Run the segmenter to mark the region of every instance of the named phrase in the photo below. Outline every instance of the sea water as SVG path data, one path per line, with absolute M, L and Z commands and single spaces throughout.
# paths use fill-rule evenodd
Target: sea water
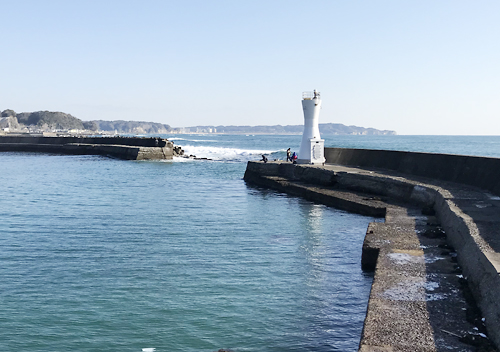
M 453 154 L 475 156 L 500 157 L 500 136 L 415 136 L 335 135 L 321 135 L 325 142 L 325 147 L 410 151 L 415 152 Z M 266 154 L 272 158 L 286 159 L 286 149 L 290 147 L 292 151 L 298 152 L 302 136 L 296 135 L 224 135 L 206 134 L 204 135 L 172 135 L 169 139 L 182 146 L 188 154 L 220 160 L 245 161 L 249 159 L 255 159 L 262 154 Z
M 299 150 L 300 136 L 173 135 L 169 137 L 189 153 L 213 160 L 125 161 L 96 156 L 72 156 L 26 153 L 0 153 L 0 351 L 140 351 L 145 348 L 154 348 L 158 351 L 214 351 L 223 348 L 239 351 L 356 351 L 359 343 L 372 277 L 360 269 L 361 246 L 368 223 L 377 219 L 347 213 L 275 192 L 250 186 L 242 180 L 247 160 L 259 160 L 264 153 L 271 159 L 284 158 L 286 149 Z M 474 137 L 338 136 L 324 137 L 328 146 L 410 150 L 498 156 L 500 137 Z

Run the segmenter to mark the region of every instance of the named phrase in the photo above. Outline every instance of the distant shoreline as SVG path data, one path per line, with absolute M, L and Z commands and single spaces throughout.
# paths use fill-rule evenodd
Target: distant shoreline
M 164 134 L 181 135 L 185 134 L 194 135 L 281 135 L 285 136 L 294 135 L 302 135 L 302 133 L 275 133 L 267 132 L 269 133 L 261 132 L 217 132 L 213 133 L 205 132 L 170 132 Z M 325 133 L 321 133 L 321 135 L 334 136 L 396 136 L 399 134 L 353 134 Z
M 77 137 L 79 136 L 83 137 L 92 136 L 115 137 L 124 136 L 147 136 L 170 135 L 277 135 L 290 136 L 295 135 L 299 136 L 303 133 L 283 133 L 261 132 L 174 132 L 148 133 L 140 133 L 120 132 L 116 133 L 113 131 L 93 131 L 71 132 L 64 131 L 56 132 L 8 132 L 0 131 L 0 136 L 29 136 L 50 137 L 73 136 Z M 351 134 L 329 133 L 321 133 L 322 135 L 333 136 L 395 136 L 398 134 Z
M 111 121 L 101 120 L 83 121 L 69 114 L 61 112 L 40 111 L 17 113 L 12 110 L 8 109 L 1 112 L 0 117 L 0 132 L 35 133 L 64 133 L 74 135 L 82 135 L 103 134 L 116 136 L 120 134 L 143 135 L 165 134 L 169 133 L 176 134 L 186 134 L 190 133 L 205 134 L 232 134 L 293 135 L 302 134 L 304 125 L 258 125 L 254 126 L 246 125 L 231 125 L 227 126 L 221 125 L 216 126 L 212 125 L 181 127 L 172 128 L 170 125 L 156 122 L 136 121 L 125 121 L 121 120 Z M 397 135 L 396 131 L 388 130 L 381 130 L 370 127 L 366 128 L 352 125 L 346 125 L 338 123 L 319 123 L 319 133 L 327 135 Z

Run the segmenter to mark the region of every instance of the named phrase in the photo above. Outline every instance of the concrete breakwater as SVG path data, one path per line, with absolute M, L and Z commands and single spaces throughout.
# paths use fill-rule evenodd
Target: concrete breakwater
M 119 137 L 56 137 L 22 136 L 0 136 L 0 151 L 35 152 L 86 155 L 101 155 L 130 160 L 172 159 L 174 155 L 182 155 L 182 150 L 178 147 L 174 147 L 173 143 L 165 139 L 159 138 Z
M 250 183 L 278 190 L 342 209 L 368 215 L 385 217 L 385 222 L 372 222 L 368 227 L 362 251 L 362 264 L 364 268 L 375 268 L 375 274 L 359 351 L 436 351 L 452 349 L 475 350 L 470 344 L 480 344 L 488 350 L 495 350 L 490 343 L 500 346 L 500 204 L 499 190 L 500 159 L 435 154 L 326 148 L 327 165 L 318 167 L 280 162 L 273 163 L 249 162 L 245 174 L 245 180 Z M 482 314 L 472 318 L 473 304 L 465 296 L 456 294 L 461 289 L 471 292 Z
M 500 158 L 495 158 L 442 154 L 379 150 L 336 148 L 325 148 L 325 156 L 327 164 L 334 164 L 364 168 L 374 168 L 395 171 L 406 175 L 419 176 L 436 180 L 447 181 L 478 187 L 490 191 L 500 197 Z

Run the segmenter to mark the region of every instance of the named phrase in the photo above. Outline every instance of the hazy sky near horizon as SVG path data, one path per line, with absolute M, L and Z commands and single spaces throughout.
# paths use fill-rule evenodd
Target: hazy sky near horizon
M 66 112 L 83 120 L 136 120 L 160 122 L 176 127 L 203 125 L 302 125 L 301 92 L 316 89 L 321 92 L 323 100 L 319 123 L 336 123 L 393 130 L 399 134 L 500 135 L 500 1 L 425 0 L 413 1 L 291 1 L 240 1 L 72 0 L 0 1 L 0 40 L 2 51 L 0 58 L 0 110 L 12 109 L 18 112 L 45 110 Z

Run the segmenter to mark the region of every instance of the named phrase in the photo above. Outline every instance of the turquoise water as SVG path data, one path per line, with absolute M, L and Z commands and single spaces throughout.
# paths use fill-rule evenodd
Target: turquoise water
M 368 223 L 374 219 L 347 213 L 274 192 L 248 186 L 242 179 L 247 160 L 259 159 L 262 152 L 276 158 L 283 157 L 287 146 L 297 150 L 300 136 L 186 136 L 173 136 L 177 144 L 214 161 L 132 162 L 93 156 L 69 156 L 40 154 L 0 153 L 1 172 L 0 177 L 0 351 L 140 351 L 144 348 L 154 348 L 158 351 L 215 351 L 222 347 L 240 351 L 357 351 L 372 278 L 360 270 L 361 246 Z M 405 140 L 386 135 L 383 143 L 367 136 L 342 136 L 327 144 L 353 144 L 366 149 L 371 145 L 400 146 Z M 438 140 L 413 137 L 406 141 L 406 145 L 449 147 L 466 143 L 458 137 L 442 146 Z M 468 149 L 480 153 L 490 153 L 492 148 L 472 148 Z M 489 140 L 498 153 L 499 137 Z

